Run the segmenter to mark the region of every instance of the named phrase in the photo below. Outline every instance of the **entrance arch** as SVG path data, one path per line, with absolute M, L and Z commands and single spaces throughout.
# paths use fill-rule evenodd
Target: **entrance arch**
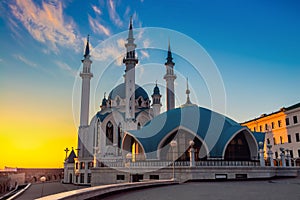
M 190 141 L 194 142 L 193 148 L 194 148 L 195 161 L 203 160 L 207 160 L 208 156 L 208 149 L 204 141 L 199 137 L 195 134 L 188 130 L 184 128 L 179 128 L 169 133 L 162 141 L 159 145 L 158 149 L 159 155 L 159 159 L 168 161 L 173 160 L 173 155 L 175 154 L 177 162 L 178 161 L 189 161 L 190 159 L 190 154 L 189 152 L 191 148 Z M 171 147 L 170 143 L 174 139 L 177 143 L 176 147 Z
M 253 136 L 245 130 L 243 130 L 235 134 L 235 135 L 228 143 L 226 146 L 225 151 L 223 154 L 224 158 L 224 160 L 246 161 L 254 160 L 257 158 L 258 150 L 257 143 Z

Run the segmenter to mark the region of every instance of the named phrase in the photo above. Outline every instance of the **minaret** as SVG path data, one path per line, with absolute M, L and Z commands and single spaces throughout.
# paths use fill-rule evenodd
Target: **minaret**
M 133 121 L 135 118 L 135 67 L 138 62 L 138 60 L 135 55 L 135 51 L 136 45 L 134 42 L 132 24 L 132 16 L 130 19 L 129 31 L 128 35 L 127 42 L 125 45 L 126 49 L 126 55 L 123 60 L 123 62 L 126 66 L 125 73 L 125 87 L 126 103 L 125 110 L 126 108 L 125 116 L 125 120 L 128 121 Z
M 177 77 L 176 76 L 174 73 L 174 69 L 173 68 L 175 64 L 173 61 L 172 54 L 170 46 L 170 40 L 168 46 L 168 51 L 167 62 L 165 63 L 166 69 L 166 73 L 164 77 L 164 78 L 166 81 L 166 96 L 167 106 L 167 110 L 170 110 L 175 108 L 175 97 L 174 82 Z
M 156 84 L 156 86 L 154 88 L 152 98 L 152 100 L 153 104 L 152 102 L 153 113 L 154 117 L 160 114 L 161 108 L 162 107 L 161 100 L 161 96 L 160 91 L 157 85 L 157 81 Z
M 87 41 L 87 42 L 85 50 L 84 59 L 82 60 L 83 66 L 83 70 L 80 74 L 80 76 L 82 79 L 82 85 L 81 100 L 81 104 L 80 123 L 80 127 L 84 127 L 88 126 L 89 116 L 89 108 L 90 88 L 90 80 L 93 76 L 93 75 L 90 70 L 91 70 L 91 65 L 92 61 L 90 59 L 89 40 L 89 36 L 88 34 Z

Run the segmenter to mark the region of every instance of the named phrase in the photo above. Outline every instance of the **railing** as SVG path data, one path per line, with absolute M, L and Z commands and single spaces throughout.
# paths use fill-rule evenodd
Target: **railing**
M 126 162 L 118 161 L 112 162 L 106 161 L 99 164 L 98 163 L 98 167 L 111 167 L 115 168 L 122 167 L 135 167 L 139 168 L 150 167 L 163 167 L 172 166 L 174 162 L 170 161 L 146 161 Z M 194 166 L 199 167 L 206 166 L 210 167 L 217 166 L 215 167 L 222 166 L 260 166 L 260 165 L 259 161 L 232 161 L 214 160 L 211 160 L 207 161 L 196 161 Z M 174 166 L 190 166 L 190 162 L 188 161 L 176 161 Z

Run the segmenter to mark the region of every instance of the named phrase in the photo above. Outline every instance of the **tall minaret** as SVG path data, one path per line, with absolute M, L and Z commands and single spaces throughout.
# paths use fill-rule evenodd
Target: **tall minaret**
M 161 108 L 162 107 L 161 100 L 161 96 L 160 91 L 157 85 L 157 81 L 156 84 L 156 86 L 154 88 L 152 98 L 152 100 L 153 104 L 152 102 L 153 113 L 154 117 L 160 114 Z
M 126 108 L 125 119 L 127 121 L 133 121 L 135 118 L 135 67 L 138 62 L 138 60 L 135 55 L 135 51 L 136 45 L 134 42 L 132 24 L 132 16 L 130 19 L 129 31 L 128 35 L 127 42 L 125 45 L 126 49 L 127 50 L 126 55 L 123 60 L 123 62 L 126 66 L 125 73 L 125 87 L 126 103 L 125 110 Z
M 90 70 L 92 61 L 90 59 L 89 40 L 89 36 L 88 34 L 87 41 L 85 51 L 84 58 L 82 61 L 83 65 L 83 69 L 81 73 L 80 72 L 80 76 L 82 79 L 82 85 L 81 100 L 81 104 L 80 123 L 80 127 L 84 127 L 88 126 L 89 116 L 89 109 L 90 89 L 90 80 L 93 76 L 93 75 Z
M 167 106 L 167 110 L 170 110 L 175 108 L 175 97 L 174 82 L 177 77 L 176 76 L 174 73 L 174 69 L 173 68 L 175 64 L 172 60 L 173 60 L 170 46 L 170 42 L 169 40 L 168 47 L 168 51 L 167 62 L 165 63 L 166 69 L 166 73 L 164 77 L 164 78 L 166 81 L 166 96 Z

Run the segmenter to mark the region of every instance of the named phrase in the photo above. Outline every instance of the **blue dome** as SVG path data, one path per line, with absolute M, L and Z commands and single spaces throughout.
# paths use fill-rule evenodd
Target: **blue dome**
M 123 83 L 119 85 L 114 88 L 109 94 L 108 99 L 115 99 L 117 95 L 121 98 L 124 99 L 125 99 L 125 83 Z M 149 99 L 147 92 L 141 87 L 139 85 L 135 84 L 135 99 L 138 99 L 140 96 L 145 100 Z
M 194 133 L 204 141 L 208 147 L 208 150 L 211 157 L 220 158 L 227 143 L 237 132 L 247 130 L 247 128 L 240 125 L 240 124 L 225 116 L 207 109 L 196 106 L 190 106 L 188 107 L 173 109 L 163 113 L 154 118 L 150 121 L 140 130 L 132 130 L 128 131 L 129 134 L 138 140 L 143 147 L 148 158 L 153 157 L 154 159 L 155 155 L 150 155 L 157 150 L 161 141 L 171 132 L 179 128 L 179 129 L 184 128 Z M 257 142 L 264 141 L 264 133 L 251 133 Z

